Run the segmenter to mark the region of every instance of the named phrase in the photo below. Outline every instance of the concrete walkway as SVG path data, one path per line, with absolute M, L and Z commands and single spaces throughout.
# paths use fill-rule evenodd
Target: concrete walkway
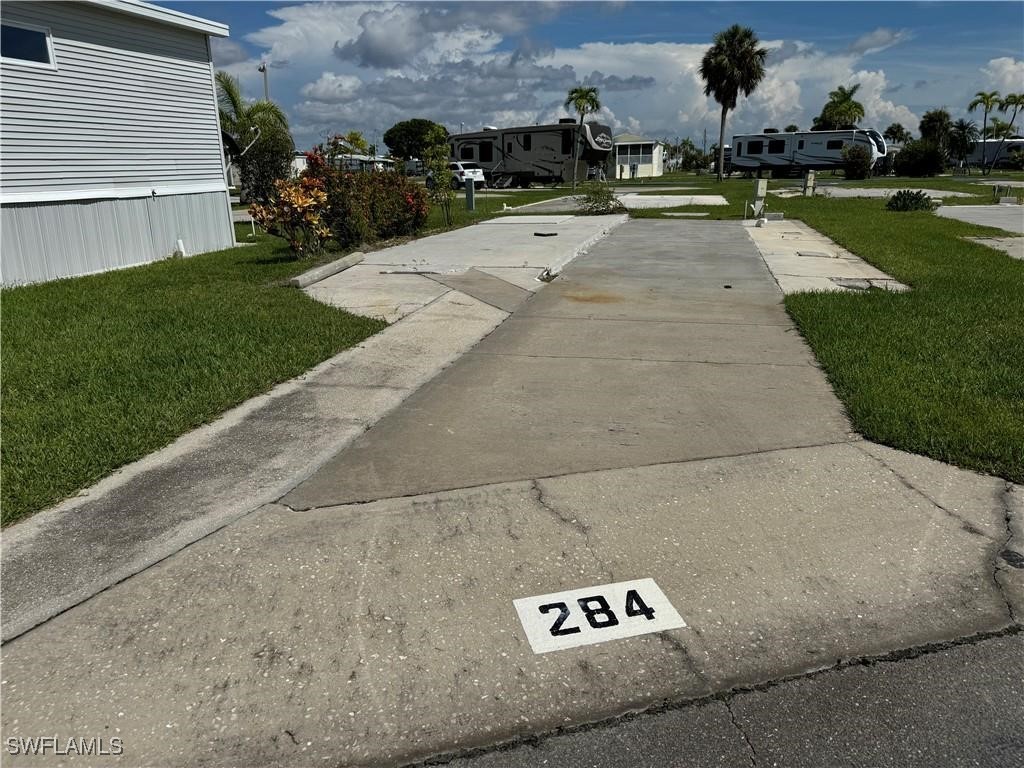
M 781 293 L 745 228 L 733 222 L 631 221 L 614 230 L 479 343 L 279 498 L 5 645 L 3 735 L 109 734 L 125 739 L 124 765 L 390 765 L 512 740 L 828 668 L 846 660 L 1014 628 L 1024 611 L 1022 488 L 862 441 L 851 432 L 839 404 L 781 306 Z M 664 597 L 648 615 L 627 597 L 618 623 L 641 627 L 641 633 L 602 642 L 576 614 L 559 626 L 588 640 L 576 647 L 539 654 L 512 601 L 580 589 L 611 595 L 602 585 L 651 578 Z M 590 627 L 609 627 L 614 617 L 588 597 Z M 672 607 L 686 625 L 648 631 Z M 554 619 L 549 596 L 539 602 L 542 634 Z M 756 702 L 736 715 L 756 722 Z

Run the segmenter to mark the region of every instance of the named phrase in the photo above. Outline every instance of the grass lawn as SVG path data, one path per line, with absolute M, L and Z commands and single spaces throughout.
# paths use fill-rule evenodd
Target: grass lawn
M 475 195 L 475 210 L 471 212 L 466 209 L 465 190 L 461 189 L 457 190 L 455 199 L 452 204 L 453 227 L 464 226 L 495 217 L 503 212 L 505 204 L 514 207 L 570 195 L 572 189 L 565 187 L 552 188 L 547 187 L 524 190 L 506 190 L 496 189 L 483 192 L 478 190 Z M 432 206 L 428 217 L 426 229 L 428 233 L 445 229 L 443 214 L 439 208 Z
M 385 327 L 383 322 L 355 316 L 316 302 L 282 281 L 309 268 L 310 263 L 292 261 L 280 240 L 259 235 L 256 245 L 90 276 L 4 290 L 0 299 L 0 328 L 3 350 L 3 447 L 2 521 L 5 525 L 69 496 L 123 465 L 171 442 L 175 437 L 210 420 L 227 409 L 290 378 Z
M 999 235 L 1003 232 L 923 213 L 889 213 L 882 199 L 777 198 L 769 195 L 769 209 L 800 220 L 913 289 L 904 295 L 878 290 L 860 293 L 802 293 L 786 297 L 786 308 L 809 343 L 850 416 L 855 428 L 870 440 L 1024 483 L 1024 263 L 993 249 L 962 239 L 967 236 Z M 743 202 L 752 198 L 753 180 L 731 179 L 719 184 L 711 180 L 707 193 L 725 195 L 729 206 L 695 206 L 671 210 L 708 212 L 710 219 L 742 219 Z M 982 197 L 956 200 L 960 204 L 991 204 L 990 191 L 972 184 L 979 177 L 921 179 L 885 178 L 845 184 L 902 188 L 926 187 L 982 192 Z M 659 218 L 665 210 L 632 210 L 634 218 Z M 798 180 L 772 180 L 771 186 L 794 186 Z

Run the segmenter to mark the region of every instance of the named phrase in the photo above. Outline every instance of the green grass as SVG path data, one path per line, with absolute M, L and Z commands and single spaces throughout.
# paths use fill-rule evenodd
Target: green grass
M 571 194 L 571 189 L 560 187 L 556 188 L 540 188 L 525 190 L 504 191 L 499 189 L 475 194 L 475 211 L 467 211 L 465 201 L 465 191 L 461 189 L 456 192 L 456 197 L 452 204 L 453 227 L 461 227 L 492 218 L 503 213 L 503 204 L 514 207 L 565 196 Z M 445 229 L 443 214 L 439 208 L 432 206 L 428 217 L 426 231 L 430 233 Z M 522 213 L 529 213 L 528 209 Z
M 0 328 L 3 350 L 3 447 L 2 524 L 8 524 L 75 493 L 123 465 L 171 442 L 175 437 L 210 420 L 227 409 L 290 378 L 385 327 L 383 322 L 355 316 L 317 302 L 283 282 L 311 265 L 291 260 L 280 240 L 259 235 L 256 245 L 108 273 L 4 290 L 0 299 Z
M 876 290 L 865 293 L 804 293 L 787 296 L 785 306 L 814 351 L 858 432 L 873 441 L 1024 483 L 1024 264 L 992 249 L 964 240 L 964 236 L 1003 234 L 997 231 L 927 214 L 886 212 L 882 200 L 829 200 L 796 198 L 775 203 L 790 218 L 799 219 L 913 289 L 905 295 Z

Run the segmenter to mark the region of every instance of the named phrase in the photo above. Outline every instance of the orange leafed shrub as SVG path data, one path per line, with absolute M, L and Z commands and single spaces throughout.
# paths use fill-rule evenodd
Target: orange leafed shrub
M 275 196 L 268 204 L 253 204 L 248 211 L 257 224 L 268 232 L 284 237 L 296 258 L 316 256 L 322 253 L 330 231 L 324 220 L 324 215 L 327 209 L 327 195 L 320 180 L 313 177 L 305 176 L 297 180 L 279 180 L 275 182 Z

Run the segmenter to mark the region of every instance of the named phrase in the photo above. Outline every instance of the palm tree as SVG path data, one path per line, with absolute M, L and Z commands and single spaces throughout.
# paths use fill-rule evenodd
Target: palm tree
M 704 94 L 713 97 L 721 106 L 720 134 L 718 144 L 717 176 L 719 181 L 723 180 L 724 162 L 725 132 L 728 111 L 735 109 L 740 92 L 745 96 L 749 96 L 765 76 L 765 60 L 768 52 L 766 48 L 759 47 L 759 41 L 753 30 L 737 24 L 714 34 L 712 45 L 703 56 L 699 71 L 705 82 Z
M 258 128 L 261 135 L 276 132 L 289 133 L 288 119 L 283 110 L 276 104 L 267 100 L 247 102 L 243 99 L 238 79 L 223 71 L 218 71 L 215 76 L 221 127 L 224 131 L 235 138 L 243 148 L 253 140 L 254 129 Z
M 966 164 L 966 157 L 974 148 L 980 135 L 976 123 L 959 118 L 952 126 L 949 137 L 949 144 L 952 155 L 964 165 Z
M 910 132 L 899 123 L 893 123 L 883 132 L 883 137 L 888 141 L 893 143 L 902 145 L 908 142 L 912 139 Z
M 579 124 L 580 128 L 579 135 L 574 142 L 573 163 L 573 192 L 576 188 L 577 182 L 578 151 L 585 115 L 601 110 L 601 104 L 599 100 L 599 91 L 597 87 L 591 86 L 578 86 L 569 90 L 567 98 L 564 104 L 566 108 L 575 109 L 579 115 Z
M 993 155 L 993 165 L 999 156 L 1006 139 L 1014 137 L 1014 124 L 1018 115 L 1024 107 L 1024 93 L 1018 94 L 1011 93 L 999 101 L 998 110 L 1004 113 L 1011 110 L 1010 121 L 1006 122 L 993 117 L 992 135 L 1001 139 Z
M 948 143 L 950 132 L 952 128 L 952 121 L 948 111 L 943 108 L 928 111 L 923 115 L 919 125 L 919 130 L 922 139 L 934 142 L 944 153 L 948 148 Z
M 983 109 L 983 119 L 982 136 L 987 132 L 989 113 L 1001 103 L 1000 95 L 998 91 L 993 91 L 989 92 L 979 91 L 968 105 L 968 112 L 974 112 L 980 105 Z M 987 173 L 986 166 L 986 147 L 983 142 L 982 153 L 982 171 L 983 175 Z

